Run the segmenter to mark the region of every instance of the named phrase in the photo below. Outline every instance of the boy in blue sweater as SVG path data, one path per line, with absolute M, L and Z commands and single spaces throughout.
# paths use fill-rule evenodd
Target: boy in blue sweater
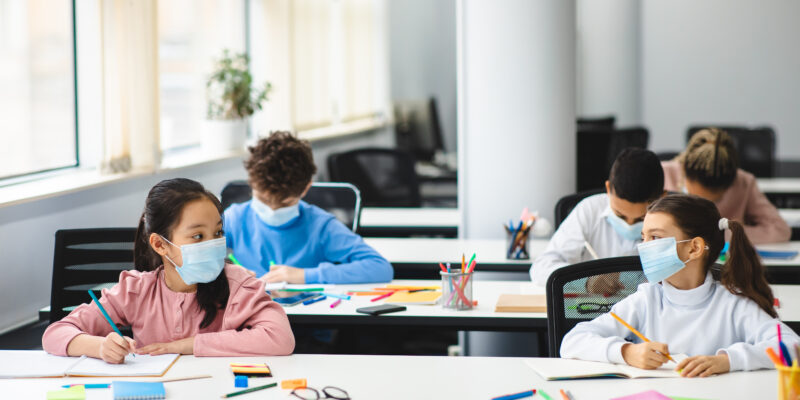
M 309 142 L 298 139 L 288 132 L 275 132 L 249 149 L 250 157 L 245 163 L 253 193 L 251 201 L 232 205 L 224 212 L 225 234 L 228 245 L 239 262 L 267 282 L 312 283 L 354 283 L 387 282 L 394 276 L 391 264 L 331 214 L 301 200 L 311 186 L 311 181 L 316 170 Z

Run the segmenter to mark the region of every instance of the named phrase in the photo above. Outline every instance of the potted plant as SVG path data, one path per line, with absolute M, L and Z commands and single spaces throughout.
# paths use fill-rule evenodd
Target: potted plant
M 221 58 L 215 61 L 215 69 L 208 79 L 206 86 L 207 108 L 207 122 L 202 139 L 202 148 L 209 153 L 223 153 L 243 149 L 247 138 L 247 120 L 256 110 L 260 110 L 272 88 L 271 84 L 267 82 L 259 88 L 253 87 L 253 80 L 249 70 L 249 57 L 245 54 L 230 54 L 229 50 L 225 49 Z

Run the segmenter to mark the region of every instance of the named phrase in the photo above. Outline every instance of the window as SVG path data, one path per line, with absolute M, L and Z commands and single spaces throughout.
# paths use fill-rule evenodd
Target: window
M 160 146 L 163 151 L 199 145 L 206 113 L 205 84 L 213 66 L 213 60 L 221 56 L 224 48 L 236 53 L 245 53 L 245 19 L 244 0 L 163 0 L 158 2 L 158 26 L 160 106 Z
M 0 164 L 0 178 L 4 178 L 77 165 L 73 15 L 73 2 L 69 0 L 0 0 L 0 89 L 0 122 L 0 137 L 2 160 Z

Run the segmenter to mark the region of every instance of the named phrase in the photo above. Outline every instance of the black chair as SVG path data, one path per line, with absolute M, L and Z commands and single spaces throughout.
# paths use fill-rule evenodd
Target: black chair
M 605 193 L 606 189 L 595 189 L 567 195 L 559 199 L 555 207 L 555 229 L 557 229 L 563 221 L 580 201 L 588 197 L 596 194 Z
M 626 129 L 591 129 L 578 131 L 576 143 L 577 152 L 576 156 L 577 166 L 576 170 L 577 176 L 576 192 L 603 188 L 611 167 L 617 156 L 624 148 L 633 147 L 646 149 L 649 141 L 649 134 L 646 128 L 628 128 Z
M 564 267 L 553 271 L 546 284 L 548 337 L 549 357 L 559 357 L 561 344 L 564 336 L 579 322 L 590 320 L 608 311 L 612 305 L 621 300 L 629 294 L 635 292 L 639 284 L 646 282 L 638 256 L 621 257 L 593 260 Z M 586 293 L 584 279 L 593 277 L 597 279 L 618 279 L 625 284 L 626 289 L 620 293 L 606 297 L 602 295 L 571 297 L 564 297 L 565 293 Z M 615 274 L 610 276 L 602 276 L 607 274 Z
M 609 130 L 615 128 L 615 115 L 608 115 L 610 116 L 596 117 L 578 117 L 576 121 L 577 126 L 577 130 L 602 129 Z
M 329 174 L 332 181 L 347 182 L 356 186 L 361 192 L 363 207 L 421 207 L 420 185 L 414 166 L 414 157 L 409 153 L 401 150 L 378 148 L 363 148 L 342 153 L 332 154 L 327 158 Z
M 118 282 L 120 271 L 133 269 L 133 250 L 136 228 L 102 228 L 58 230 L 55 234 L 55 244 L 51 293 L 50 313 L 49 318 L 51 323 L 59 320 L 68 314 L 74 306 L 92 301 L 87 292 L 91 288 L 99 295 L 98 285 Z
M 697 131 L 711 127 L 715 127 L 724 131 L 729 134 L 738 152 L 740 164 L 740 168 L 753 174 L 757 177 L 774 177 L 776 172 L 776 135 L 773 129 L 767 126 L 761 127 L 751 128 L 736 126 L 697 125 L 688 127 L 686 139 L 687 143 Z
M 394 102 L 395 136 L 397 147 L 413 154 L 416 160 L 421 161 L 433 162 L 436 152 L 444 151 L 443 136 L 437 109 L 436 99 L 432 97 L 424 100 L 418 100 L 398 101 Z
M 334 182 L 314 182 L 303 200 L 333 214 L 336 218 L 354 232 L 357 230 L 360 217 L 361 205 L 360 191 L 353 184 Z M 223 189 L 221 193 L 221 202 L 224 209 L 233 204 L 249 201 L 252 196 L 252 190 L 245 180 L 230 181 Z

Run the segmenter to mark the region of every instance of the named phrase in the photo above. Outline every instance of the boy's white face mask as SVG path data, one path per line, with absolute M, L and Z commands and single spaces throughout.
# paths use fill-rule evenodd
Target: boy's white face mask
M 270 226 L 276 227 L 284 225 L 292 221 L 299 216 L 299 203 L 274 210 L 254 196 L 251 203 L 254 211 L 264 223 Z

